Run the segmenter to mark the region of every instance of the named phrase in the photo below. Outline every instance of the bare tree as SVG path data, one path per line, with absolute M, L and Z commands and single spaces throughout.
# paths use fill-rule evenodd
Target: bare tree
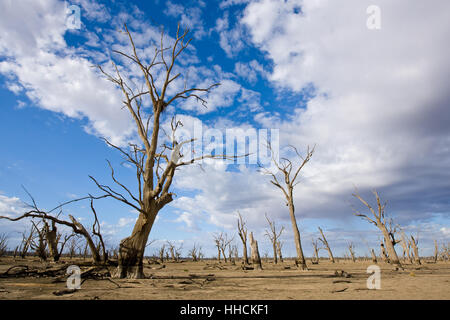
M 130 150 L 116 146 L 105 139 L 106 143 L 120 152 L 128 163 L 135 168 L 137 180 L 137 192 L 133 192 L 116 178 L 114 171 L 110 164 L 111 178 L 117 186 L 118 191 L 91 178 L 97 186 L 107 195 L 137 210 L 139 214 L 131 235 L 120 242 L 118 267 L 116 277 L 143 278 L 143 256 L 146 242 L 157 215 L 162 208 L 173 200 L 174 194 L 170 190 L 176 170 L 183 166 L 192 164 L 206 158 L 219 159 L 226 159 L 231 158 L 223 155 L 204 155 L 183 161 L 182 147 L 186 144 L 191 144 L 194 140 L 177 141 L 175 137 L 176 129 L 183 124 L 173 118 L 171 126 L 172 130 L 171 145 L 160 143 L 162 129 L 161 124 L 163 113 L 168 107 L 176 102 L 194 98 L 206 106 L 206 100 L 202 95 L 206 94 L 219 85 L 219 82 L 205 88 L 186 87 L 186 80 L 184 89 L 172 94 L 174 81 L 182 79 L 182 73 L 177 71 L 178 65 L 177 60 L 192 40 L 187 38 L 188 30 L 181 32 L 179 24 L 172 46 L 164 45 L 164 32 L 161 33 L 161 41 L 155 49 L 153 57 L 147 62 L 139 56 L 133 37 L 127 26 L 124 24 L 124 32 L 127 36 L 131 47 L 130 52 L 112 51 L 126 60 L 141 73 L 140 81 L 144 84 L 142 89 L 134 85 L 134 81 L 122 74 L 121 68 L 112 62 L 113 71 L 109 72 L 99 65 L 100 72 L 120 90 L 123 96 L 124 109 L 128 110 L 135 124 L 139 139 L 139 145 L 130 143 Z M 148 99 L 150 107 L 146 107 L 147 103 L 142 99 Z
M 414 238 L 413 235 L 410 235 L 410 239 L 409 241 L 411 246 L 413 250 L 414 257 L 414 261 L 415 263 L 420 265 L 421 264 L 418 247 L 418 237 Z
M 374 250 L 372 247 L 371 251 L 372 261 L 373 263 L 377 263 L 377 258 Z
M 301 238 L 295 215 L 294 197 L 293 192 L 294 188 L 298 183 L 297 179 L 301 170 L 311 158 L 314 152 L 314 146 L 311 150 L 308 146 L 307 150 L 306 157 L 301 156 L 297 149 L 293 146 L 288 146 L 295 151 L 299 161 L 298 167 L 294 169 L 294 165 L 292 161 L 286 158 L 281 158 L 281 161 L 277 161 L 274 151 L 268 142 L 268 146 L 271 152 L 273 165 L 274 164 L 280 173 L 281 172 L 284 179 L 284 184 L 282 185 L 279 181 L 276 174 L 267 169 L 260 166 L 263 172 L 271 176 L 270 182 L 281 190 L 286 200 L 286 204 L 289 208 L 290 217 L 293 230 L 294 238 L 297 254 L 297 258 L 296 265 L 299 265 L 303 270 L 307 270 L 307 267 L 301 244 Z
M 77 237 L 73 237 L 71 241 L 69 242 L 68 251 L 69 258 L 72 259 L 76 256 L 76 252 L 79 247 L 79 238 Z
M 313 239 L 312 240 L 313 251 L 314 253 L 313 262 L 314 264 L 318 264 L 319 262 L 319 252 L 318 241 Z
M 386 203 L 382 204 L 379 196 L 376 190 L 374 190 L 373 193 L 375 195 L 377 204 L 377 211 L 356 192 L 352 195 L 359 200 L 369 209 L 372 214 L 373 218 L 371 218 L 367 215 L 362 213 L 354 208 L 353 214 L 357 216 L 361 217 L 378 227 L 378 229 L 382 232 L 387 249 L 390 263 L 401 267 L 401 265 L 394 246 L 401 241 L 395 239 L 395 234 L 397 231 L 397 227 L 393 223 L 393 219 L 387 219 L 385 213 L 385 209 Z
M 441 253 L 443 261 L 444 260 L 450 260 L 450 244 L 444 245 L 446 244 L 442 244 L 442 253 Z
M 265 216 L 270 228 L 270 231 L 266 230 L 266 231 L 265 235 L 269 238 L 272 243 L 273 251 L 273 260 L 274 264 L 278 264 L 277 253 L 277 243 L 284 229 L 284 227 L 280 227 L 282 228 L 277 232 L 276 228 L 276 224 L 274 220 L 271 221 L 267 216 L 266 214 Z
M 329 255 L 329 258 L 332 263 L 336 263 L 335 262 L 331 249 L 323 232 L 321 228 L 319 227 L 318 226 L 319 233 L 320 231 L 321 237 L 319 239 L 323 244 L 327 250 Z
M 218 260 L 220 263 L 220 259 L 221 255 L 223 256 L 225 264 L 227 261 L 226 250 L 229 245 L 234 239 L 234 237 L 229 238 L 228 234 L 223 232 L 219 232 L 221 233 L 217 233 L 213 234 L 213 236 L 216 246 L 218 250 Z
M 21 258 L 24 259 L 26 256 L 30 247 L 32 239 L 35 237 L 35 229 L 33 225 L 31 225 L 29 233 L 22 233 L 22 240 L 21 244 L 19 248 Z
M 283 263 L 283 257 L 282 253 L 283 241 L 282 243 L 279 239 L 279 241 L 277 241 L 277 248 L 278 258 L 281 263 Z
M 40 260 L 45 261 L 47 260 L 47 244 L 45 236 L 45 232 L 44 227 L 39 227 L 39 223 L 34 223 L 36 222 L 32 221 L 32 224 L 37 234 L 37 241 L 36 243 L 35 238 L 32 239 L 30 245 L 31 249 L 33 249 L 40 259 Z
M 33 248 L 43 255 L 47 245 L 46 234 L 48 228 L 44 226 L 47 221 L 72 228 L 73 232 L 78 235 L 82 235 L 86 240 L 91 250 L 94 263 L 99 264 L 101 263 L 101 257 L 90 234 L 81 223 L 76 220 L 72 215 L 68 215 L 70 220 L 71 221 L 64 220 L 58 217 L 61 215 L 62 211 L 59 212 L 57 216 L 50 215 L 55 211 L 70 203 L 86 199 L 92 199 L 95 197 L 90 196 L 69 201 L 54 208 L 47 212 L 39 208 L 35 200 L 25 188 L 25 190 L 31 199 L 32 203 L 26 205 L 31 208 L 31 209 L 20 216 L 13 218 L 5 216 L 0 216 L 0 219 L 6 219 L 12 221 L 18 221 L 27 218 L 36 218 L 45 223 L 43 228 L 38 228 L 39 221 L 36 225 L 32 219 L 33 228 L 28 237 L 24 236 L 23 247 L 26 248 L 29 246 Z M 37 244 L 34 240 L 35 236 L 39 239 Z M 51 231 L 56 233 L 56 228 Z M 98 198 L 105 197 L 102 196 Z
M 8 237 L 6 233 L 2 233 L 1 235 L 0 233 L 0 257 L 4 256 L 7 252 L 8 244 Z
M 436 263 L 438 259 L 439 251 L 437 240 L 434 240 L 435 249 L 433 259 L 434 262 Z
M 201 250 L 201 246 L 198 245 L 194 243 L 193 248 L 189 251 L 189 255 L 191 256 L 193 261 L 195 262 L 200 260 Z
M 159 258 L 162 264 L 164 262 L 165 248 L 165 244 L 162 244 L 158 251 L 159 257 Z
M 356 261 L 354 250 L 354 245 L 351 241 L 349 244 L 348 242 L 348 248 L 351 258 L 353 262 L 357 262 Z
M 175 253 L 175 243 L 172 241 L 168 241 L 166 242 L 168 247 L 168 252 L 170 252 L 172 262 L 173 260 L 174 262 L 176 258 Z
M 389 263 L 389 259 L 383 242 L 381 242 L 380 245 L 380 253 L 381 257 L 384 262 Z
M 403 230 L 401 232 L 401 243 L 403 250 L 403 258 L 406 259 L 406 257 L 407 257 L 410 264 L 412 264 L 413 263 L 411 255 L 411 247 L 410 242 L 407 238 Z
M 247 247 L 247 231 L 246 224 L 241 215 L 239 211 L 238 212 L 238 221 L 237 219 L 238 234 L 242 242 L 243 246 L 243 258 L 244 264 L 249 264 L 248 258 Z
M 251 231 L 249 237 L 250 238 L 251 252 L 252 259 L 252 263 L 255 269 L 263 270 L 262 269 L 262 267 L 261 260 L 259 252 L 258 245 L 257 241 L 254 239 L 253 234 Z

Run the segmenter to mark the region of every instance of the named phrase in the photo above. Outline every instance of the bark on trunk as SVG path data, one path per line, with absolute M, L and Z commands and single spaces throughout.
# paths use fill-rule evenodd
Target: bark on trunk
M 434 240 L 435 249 L 434 254 L 434 262 L 436 263 L 438 259 L 438 252 L 439 254 L 438 244 L 436 240 Z
M 73 216 L 69 215 L 69 217 L 74 225 L 78 228 L 78 229 L 77 233 L 82 234 L 85 238 L 88 245 L 91 251 L 92 257 L 94 264 L 100 264 L 101 261 L 99 253 L 97 250 L 96 246 L 90 235 L 81 223 L 78 222 Z
M 258 245 L 257 241 L 254 239 L 253 234 L 254 233 L 250 232 L 250 240 L 251 250 L 252 262 L 255 270 L 258 269 L 262 270 L 262 267 L 261 260 L 259 252 Z
M 373 248 L 372 250 L 371 248 L 372 261 L 373 263 L 377 263 L 377 260 L 376 255 Z
M 273 260 L 274 264 L 277 264 L 278 263 L 277 254 L 277 246 L 275 240 L 273 243 Z
M 300 233 L 298 227 L 297 222 L 295 216 L 295 208 L 293 202 L 292 194 L 291 192 L 290 204 L 289 202 L 289 207 L 291 222 L 293 229 L 294 238 L 296 249 L 297 254 L 296 265 L 300 267 L 303 270 L 307 270 L 307 267 L 305 258 L 302 250 Z
M 385 225 L 381 224 L 382 225 L 378 227 L 382 230 L 388 255 L 390 263 L 396 265 L 401 266 L 399 259 L 395 250 L 394 245 L 387 229 Z
M 58 251 L 57 244 L 58 246 L 57 233 L 57 229 L 55 223 L 52 223 L 52 227 L 51 231 L 50 228 L 47 222 L 46 221 L 44 225 L 44 230 L 47 242 L 50 255 L 53 259 L 54 263 L 55 262 L 59 261 L 60 255 Z
M 277 251 L 279 259 L 279 260 L 282 264 L 283 262 L 282 250 L 280 241 L 278 241 L 277 244 Z
M 389 263 L 389 260 L 383 243 L 381 243 L 380 246 L 380 250 L 381 256 L 384 262 Z
M 122 278 L 141 279 L 146 277 L 143 271 L 143 260 L 145 248 L 147 243 L 149 234 L 157 214 L 157 210 L 154 210 L 147 215 L 140 213 L 131 235 L 120 242 L 118 265 L 115 277 Z
M 322 238 L 320 239 L 325 246 L 329 255 L 329 258 L 332 263 L 336 263 L 335 262 L 332 252 L 324 234 L 321 228 L 320 227 L 318 228 L 322 236 Z

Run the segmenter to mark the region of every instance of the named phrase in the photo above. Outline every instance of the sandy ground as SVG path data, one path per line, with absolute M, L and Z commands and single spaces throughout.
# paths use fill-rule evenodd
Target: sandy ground
M 281 264 L 275 265 L 270 262 L 263 262 L 263 270 L 243 270 L 237 265 L 221 263 L 217 268 L 217 262 L 211 261 L 173 263 L 169 262 L 162 265 L 149 264 L 145 266 L 145 274 L 150 278 L 137 280 L 123 279 L 114 279 L 114 282 L 104 279 L 99 280 L 87 279 L 75 293 L 57 296 L 52 293 L 66 288 L 65 277 L 59 280 L 55 277 L 16 277 L 0 278 L 0 299 L 143 299 L 156 300 L 191 299 L 195 300 L 222 299 L 230 300 L 239 299 L 273 299 L 277 300 L 334 299 L 450 299 L 450 262 L 429 263 L 425 262 L 421 265 L 404 265 L 405 270 L 395 271 L 389 264 L 379 263 L 381 270 L 381 290 L 367 290 L 366 280 L 370 276 L 366 271 L 367 267 L 373 264 L 369 261 L 360 261 L 354 262 L 341 260 L 333 264 L 324 260 L 316 265 L 308 264 L 310 271 L 302 271 L 295 268 L 292 261 L 286 261 Z M 0 273 L 4 273 L 11 266 L 24 264 L 42 266 L 42 263 L 32 258 L 26 260 L 3 257 L 0 261 Z M 335 276 L 335 271 L 344 270 L 350 277 Z M 74 261 L 65 261 L 67 266 L 78 263 Z M 55 267 L 54 264 L 46 263 L 50 267 Z M 83 271 L 88 267 L 82 267 Z

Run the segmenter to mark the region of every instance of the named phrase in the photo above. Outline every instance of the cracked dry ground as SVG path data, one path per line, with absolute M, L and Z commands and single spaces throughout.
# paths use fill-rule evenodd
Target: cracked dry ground
M 0 299 L 147 299 L 152 300 L 165 299 L 283 299 L 399 299 L 450 299 L 450 262 L 429 263 L 425 262 L 421 265 L 404 265 L 405 270 L 395 272 L 392 267 L 383 263 L 378 264 L 381 268 L 381 290 L 368 290 L 366 284 L 369 275 L 366 270 L 372 263 L 368 261 L 351 262 L 342 260 L 333 264 L 324 260 L 316 265 L 309 263 L 310 271 L 302 271 L 295 268 L 293 262 L 288 260 L 281 264 L 275 265 L 270 262 L 263 263 L 264 270 L 242 270 L 238 265 L 224 264 L 210 261 L 155 264 L 146 264 L 145 271 L 148 279 L 133 280 L 129 279 L 109 279 L 105 277 L 88 277 L 82 284 L 81 289 L 71 293 L 66 290 L 66 277 L 43 276 L 39 277 L 0 277 Z M 6 257 L 0 259 L 0 275 L 14 265 L 31 265 L 42 268 L 62 267 L 77 263 L 82 264 L 82 260 L 65 261 L 65 264 L 43 264 L 32 258 L 25 260 Z M 346 277 L 341 275 L 341 270 L 345 271 L 344 275 L 350 274 Z M 82 272 L 89 267 L 81 267 Z M 57 296 L 55 292 L 62 294 Z

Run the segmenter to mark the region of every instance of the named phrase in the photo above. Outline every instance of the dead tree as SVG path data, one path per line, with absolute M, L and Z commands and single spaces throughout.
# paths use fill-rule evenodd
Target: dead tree
M 439 250 L 437 240 L 434 240 L 435 249 L 433 259 L 434 262 L 437 263 L 439 252 Z
M 32 240 L 35 236 L 35 229 L 33 225 L 31 225 L 29 233 L 22 233 L 22 241 L 19 247 L 20 255 L 21 258 L 24 260 L 30 248 L 31 242 Z
M 168 247 L 168 252 L 170 252 L 172 262 L 173 260 L 174 262 L 176 258 L 175 253 L 175 243 L 171 241 L 168 241 L 166 242 Z
M 329 258 L 332 263 L 336 263 L 335 262 L 331 249 L 323 232 L 321 228 L 319 226 L 318 228 L 321 235 L 321 237 L 319 239 L 323 244 L 329 255 Z
M 47 212 L 39 208 L 34 199 L 29 192 L 25 190 L 31 199 L 32 204 L 27 204 L 31 209 L 20 216 L 13 218 L 5 216 L 0 216 L 0 219 L 6 219 L 12 221 L 18 221 L 27 218 L 36 218 L 43 222 L 49 221 L 53 223 L 70 227 L 75 234 L 83 236 L 87 242 L 91 250 L 93 261 L 96 265 L 101 263 L 101 257 L 90 234 L 81 223 L 76 220 L 72 215 L 68 215 L 70 220 L 71 221 L 64 220 L 58 217 L 61 215 L 62 211 L 59 212 L 57 216 L 50 215 L 51 213 L 70 203 L 86 199 L 93 199 L 93 197 L 91 196 L 70 201 L 62 204 L 54 208 Z M 31 231 L 29 236 L 26 241 L 24 248 L 27 244 L 36 249 L 40 253 L 44 254 L 43 247 L 47 245 L 45 230 L 37 227 L 33 220 L 32 221 L 34 231 Z M 37 244 L 33 239 L 36 233 L 39 240 Z M 98 198 L 105 197 L 102 196 Z
M 266 230 L 266 231 L 265 235 L 269 238 L 272 244 L 273 250 L 273 260 L 274 264 L 278 264 L 277 253 L 277 243 L 284 229 L 282 226 L 278 233 L 276 229 L 276 224 L 274 220 L 272 222 L 265 214 L 265 216 L 270 228 L 270 231 Z
M 374 250 L 372 247 L 371 251 L 372 261 L 373 263 L 377 263 L 377 258 Z
M 79 241 L 78 237 L 74 237 L 69 243 L 68 249 L 68 253 L 69 257 L 71 260 L 76 256 L 76 252 L 79 247 Z
M 165 244 L 162 244 L 158 251 L 160 262 L 162 263 L 164 262 L 165 250 Z
M 168 254 L 170 251 L 170 256 L 172 261 L 176 262 L 180 260 L 181 252 L 183 245 L 183 243 L 180 243 L 177 247 L 176 244 L 174 241 L 166 241 L 166 242 L 168 249 Z
M 237 221 L 238 233 L 243 245 L 243 261 L 245 265 L 249 264 L 248 258 L 247 247 L 247 231 L 246 224 L 241 215 L 239 211 L 238 210 L 238 215 L 239 217 Z
M 221 232 L 213 234 L 214 241 L 216 245 L 218 252 L 218 260 L 220 263 L 220 258 L 222 254 L 225 263 L 227 263 L 226 249 L 230 243 L 234 240 L 234 237 L 230 238 L 229 238 L 227 233 Z
M 196 262 L 200 260 L 201 251 L 201 247 L 194 243 L 193 248 L 189 251 L 189 255 L 191 256 L 193 261 Z
M 307 270 L 307 267 L 301 244 L 301 238 L 295 215 L 294 197 L 293 193 L 294 187 L 298 184 L 297 179 L 301 170 L 311 158 L 314 152 L 314 148 L 310 149 L 308 146 L 306 157 L 302 157 L 298 151 L 294 146 L 288 146 L 294 150 L 299 161 L 298 167 L 294 169 L 294 165 L 292 161 L 286 158 L 281 158 L 281 161 L 277 161 L 274 150 L 273 151 L 269 142 L 268 146 L 271 152 L 272 158 L 272 162 L 276 167 L 278 171 L 274 173 L 260 165 L 260 167 L 264 173 L 271 176 L 270 182 L 281 190 L 286 200 L 286 206 L 288 206 L 292 225 L 297 255 L 296 265 L 300 266 L 302 270 Z M 283 185 L 278 181 L 277 174 L 279 171 L 285 180 Z
M 444 260 L 448 260 L 446 261 L 450 260 L 450 246 L 448 243 L 447 245 L 443 244 L 442 245 L 442 259 Z
M 32 221 L 32 224 L 37 234 L 37 241 L 36 243 L 35 238 L 32 239 L 30 245 L 31 249 L 33 249 L 41 261 L 46 261 L 48 256 L 47 251 L 47 244 L 45 236 L 45 232 L 44 227 L 39 227 L 39 223 L 34 223 L 36 222 Z
M 0 257 L 4 256 L 7 252 L 8 244 L 8 237 L 6 233 L 2 233 L 1 235 L 0 233 Z
M 370 211 L 373 217 L 372 219 L 367 215 L 362 213 L 355 209 L 353 213 L 355 216 L 359 216 L 373 224 L 381 231 L 385 242 L 390 263 L 401 267 L 401 265 L 394 246 L 401 241 L 395 239 L 395 234 L 397 231 L 397 227 L 393 224 L 393 220 L 391 219 L 388 220 L 385 214 L 385 209 L 386 203 L 382 204 L 379 195 L 375 189 L 372 193 L 376 196 L 377 208 L 376 210 L 367 202 L 356 192 L 352 195 L 363 203 Z
M 354 246 L 352 242 L 348 243 L 348 248 L 351 258 L 353 262 L 357 262 L 356 261 L 354 250 Z
M 278 258 L 281 263 L 283 263 L 283 259 L 282 252 L 283 243 L 281 241 L 277 241 L 277 248 Z
M 313 262 L 314 264 L 318 264 L 319 262 L 319 254 L 318 241 L 313 239 L 312 240 L 313 251 L 314 253 Z
M 176 137 L 176 130 L 182 123 L 173 118 L 171 144 L 161 143 L 162 129 L 161 124 L 164 111 L 170 106 L 175 106 L 178 102 L 193 98 L 206 105 L 205 95 L 220 84 L 216 83 L 206 88 L 186 87 L 187 75 L 184 88 L 178 91 L 174 84 L 183 78 L 181 70 L 183 66 L 176 61 L 188 46 L 191 40 L 187 38 L 188 30 L 182 32 L 178 26 L 174 42 L 170 45 L 164 44 L 164 32 L 161 33 L 161 41 L 155 48 L 153 57 L 149 60 L 139 57 L 140 48 L 136 48 L 132 34 L 125 24 L 123 32 L 127 36 L 130 46 L 130 52 L 112 51 L 130 64 L 130 68 L 122 68 L 113 62 L 111 72 L 98 65 L 100 72 L 119 89 L 123 97 L 123 107 L 128 110 L 134 122 L 138 135 L 139 144 L 130 144 L 128 149 L 116 146 L 105 139 L 106 143 L 120 152 L 128 163 L 136 170 L 137 184 L 137 190 L 134 192 L 118 180 L 111 165 L 111 177 L 117 187 L 115 190 L 109 186 L 100 183 L 92 177 L 93 181 L 106 195 L 131 207 L 140 213 L 131 234 L 120 242 L 119 258 L 116 276 L 120 278 L 143 278 L 143 256 L 146 243 L 157 215 L 163 207 L 173 201 L 174 193 L 170 191 L 176 170 L 183 166 L 192 164 L 206 158 L 217 159 L 233 159 L 237 158 L 217 154 L 202 155 L 183 161 L 182 147 L 186 144 L 191 144 L 194 140 L 179 141 Z M 135 69 L 139 71 L 140 77 L 124 75 L 122 70 Z M 138 88 L 137 82 L 143 83 L 143 88 Z
M 401 243 L 403 250 L 403 258 L 406 259 L 406 257 L 411 265 L 413 262 L 411 251 L 411 246 L 410 242 L 407 238 L 403 230 L 401 232 Z
M 413 250 L 412 250 L 414 257 L 414 261 L 415 263 L 420 265 L 421 264 L 418 247 L 418 237 L 414 238 L 413 235 L 410 235 L 410 239 L 409 241 L 411 246 Z
M 389 259 L 384 245 L 382 241 L 380 244 L 380 254 L 382 259 L 385 263 L 389 263 Z
M 257 269 L 262 270 L 262 267 L 261 260 L 259 252 L 258 245 L 257 241 L 254 239 L 253 234 L 251 231 L 249 236 L 250 240 L 252 261 L 252 262 L 254 269 Z

